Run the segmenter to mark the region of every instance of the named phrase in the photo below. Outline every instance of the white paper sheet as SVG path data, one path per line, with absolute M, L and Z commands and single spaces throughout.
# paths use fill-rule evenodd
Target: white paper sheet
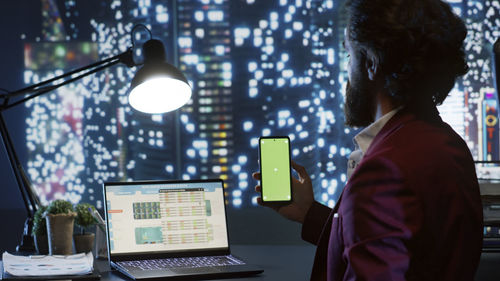
M 73 255 L 60 255 L 46 256 L 42 255 L 34 256 L 17 256 L 4 252 L 2 256 L 4 271 L 14 276 L 38 276 L 61 275 L 82 275 L 91 273 L 93 270 L 93 256 L 91 252 L 84 254 L 84 253 Z

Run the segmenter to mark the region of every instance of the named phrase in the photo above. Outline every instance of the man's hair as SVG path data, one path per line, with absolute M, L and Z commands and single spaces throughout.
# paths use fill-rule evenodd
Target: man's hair
M 439 0 L 347 0 L 347 8 L 350 15 L 348 26 L 350 40 L 364 52 L 370 51 L 378 62 L 379 69 L 384 78 L 385 87 L 396 102 L 403 104 L 412 103 L 431 102 L 437 106 L 444 101 L 455 82 L 456 78 L 465 74 L 468 70 L 463 45 L 467 30 L 461 19 L 453 13 L 449 5 Z

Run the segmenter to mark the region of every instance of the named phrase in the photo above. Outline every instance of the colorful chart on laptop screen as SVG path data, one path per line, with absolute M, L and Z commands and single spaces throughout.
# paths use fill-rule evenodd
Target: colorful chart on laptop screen
M 160 183 L 143 183 L 106 186 L 107 211 L 109 222 L 110 248 L 113 254 L 136 252 L 189 250 L 223 248 L 228 246 L 224 201 L 222 182 Z

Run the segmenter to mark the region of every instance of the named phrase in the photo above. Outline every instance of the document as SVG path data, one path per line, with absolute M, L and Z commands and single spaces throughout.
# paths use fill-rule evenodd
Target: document
M 48 256 L 44 255 L 22 256 L 17 256 L 4 252 L 2 256 L 4 271 L 9 274 L 15 276 L 35 276 L 68 275 L 83 275 L 92 273 L 93 269 L 93 256 L 91 252 L 72 255 L 56 255 Z

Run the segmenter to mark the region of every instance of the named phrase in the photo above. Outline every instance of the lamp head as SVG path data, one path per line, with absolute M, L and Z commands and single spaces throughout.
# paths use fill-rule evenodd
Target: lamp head
M 131 90 L 129 94 L 129 104 L 135 109 L 142 112 L 156 114 L 163 113 L 175 110 L 186 104 L 189 100 L 192 94 L 191 89 L 185 76 L 174 66 L 166 62 L 165 50 L 161 41 L 153 39 L 148 41 L 143 45 L 144 57 L 144 65 L 136 74 L 131 83 Z

